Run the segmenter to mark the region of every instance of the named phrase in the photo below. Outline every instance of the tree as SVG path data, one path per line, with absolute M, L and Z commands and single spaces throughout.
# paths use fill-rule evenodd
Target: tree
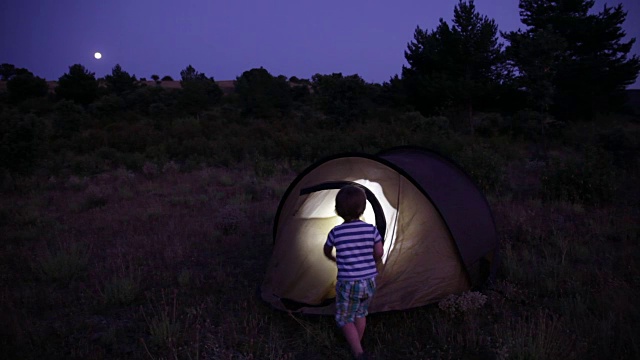
M 118 95 L 122 95 L 123 93 L 135 90 L 137 81 L 135 75 L 131 75 L 127 72 L 123 70 L 119 64 L 117 64 L 113 67 L 111 75 L 105 76 L 106 85 L 109 91 Z
M 317 102 L 318 107 L 328 116 L 332 118 L 339 123 L 349 122 L 364 117 L 373 107 L 374 88 L 368 84 L 358 75 L 343 76 L 341 72 L 328 75 L 317 74 L 312 76 L 312 89 Z
M 98 92 L 98 83 L 95 77 L 94 73 L 90 72 L 81 65 L 80 64 L 77 64 L 70 66 L 69 71 L 59 78 L 58 85 L 55 90 L 56 94 L 61 98 L 71 100 L 79 104 L 86 105 L 92 102 L 97 98 Z
M 527 83 L 544 84 L 546 81 L 553 94 L 549 102 L 551 111 L 557 115 L 570 118 L 590 118 L 597 114 L 614 110 L 624 103 L 626 86 L 634 82 L 640 71 L 640 60 L 636 55 L 628 56 L 636 38 L 624 42 L 625 33 L 621 26 L 627 17 L 621 5 L 614 7 L 604 6 L 600 13 L 588 13 L 594 4 L 594 0 L 521 0 L 519 4 L 521 20 L 528 28 L 524 31 L 520 30 L 502 35 L 510 42 L 507 51 L 509 58 Z M 533 70 L 529 53 L 541 53 L 543 60 L 538 66 L 548 71 Z M 533 98 L 540 99 L 535 86 L 527 89 Z
M 164 75 L 166 76 L 162 77 L 161 81 L 174 81 L 172 77 L 168 75 Z
M 409 43 L 404 55 L 410 67 L 403 66 L 402 78 L 409 100 L 422 114 L 429 115 L 451 108 L 464 109 L 470 121 L 476 106 L 481 103 L 481 99 L 499 86 L 501 78 L 502 46 L 498 41 L 498 30 L 495 21 L 479 14 L 476 10 L 473 0 L 468 2 L 460 1 L 454 8 L 454 16 L 451 27 L 442 18 L 437 28 L 431 32 L 416 28 L 413 41 Z
M 181 107 L 188 113 L 195 115 L 212 105 L 217 104 L 221 99 L 223 94 L 222 91 L 215 81 L 213 77 L 207 78 L 205 74 L 197 71 L 190 64 L 180 72 L 182 92 L 180 100 Z
M 261 67 L 246 71 L 240 76 L 236 78 L 235 87 L 235 91 L 238 96 L 239 102 L 243 112 L 248 115 L 263 117 L 276 116 L 288 111 L 290 109 L 292 101 L 292 93 L 291 88 L 286 78 L 281 76 L 277 77 L 272 76 L 266 69 Z
M 407 103 L 406 91 L 402 79 L 397 75 L 395 75 L 382 84 L 376 100 L 376 104 L 386 107 L 406 110 L 410 109 Z
M 15 69 L 14 73 L 7 82 L 7 91 L 9 96 L 9 100 L 14 103 L 18 103 L 31 98 L 43 97 L 47 95 L 48 91 L 48 83 L 42 78 L 35 76 L 29 71 L 25 69 Z
M 156 74 L 152 74 L 154 75 L 151 75 L 152 80 L 154 80 L 156 84 L 160 84 L 160 77 Z
M 567 45 L 563 39 L 554 33 L 550 27 L 533 32 L 524 32 L 520 31 L 512 32 L 505 36 L 511 43 L 505 52 L 511 66 L 515 67 L 518 74 L 513 81 L 517 87 L 525 90 L 528 96 L 529 106 L 535 110 L 546 114 L 552 104 L 555 91 L 553 80 L 558 70 L 557 65 Z
M 16 74 L 16 67 L 12 64 L 4 63 L 0 65 L 0 79 L 3 81 L 7 81 L 13 76 Z

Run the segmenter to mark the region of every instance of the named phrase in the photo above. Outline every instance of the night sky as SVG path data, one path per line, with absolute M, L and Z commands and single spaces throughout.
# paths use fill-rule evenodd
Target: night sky
M 177 1 L 143 0 L 1 0 L 0 5 L 0 63 L 8 63 L 23 67 L 48 80 L 57 80 L 72 64 L 80 63 L 100 77 L 109 73 L 117 62 L 129 73 L 148 78 L 153 74 L 171 76 L 178 80 L 180 71 L 190 64 L 199 71 L 218 80 L 230 80 L 255 67 L 264 66 L 271 74 L 309 78 L 315 73 L 325 74 L 339 72 L 348 75 L 357 73 L 367 81 L 380 83 L 401 72 L 407 43 L 412 40 L 416 26 L 433 31 L 440 17 L 450 23 L 457 0 L 434 1 L 418 0 L 261 0 L 193 0 Z M 520 23 L 517 0 L 475 0 L 479 13 L 494 19 L 502 32 L 525 27 Z M 640 0 L 622 0 L 610 2 L 598 0 L 593 10 L 601 10 L 604 3 L 615 4 L 621 2 L 628 14 L 624 27 L 628 37 L 637 37 L 632 53 L 640 55 Z M 93 55 L 97 50 L 103 54 L 102 60 L 95 60 Z M 640 81 L 631 87 L 640 89 Z

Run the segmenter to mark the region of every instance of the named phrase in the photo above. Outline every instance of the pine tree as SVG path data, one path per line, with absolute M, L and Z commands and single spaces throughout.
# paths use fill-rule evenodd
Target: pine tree
M 624 91 L 626 86 L 634 82 L 640 70 L 640 60 L 636 55 L 628 56 L 635 40 L 624 41 L 625 33 L 621 26 L 627 17 L 621 5 L 610 7 L 605 5 L 602 11 L 594 14 L 589 12 L 594 4 L 594 0 L 521 0 L 519 5 L 522 23 L 529 27 L 524 31 L 520 30 L 502 35 L 510 42 L 507 51 L 510 59 L 518 70 L 524 83 L 541 85 L 547 82 L 552 93 L 549 103 L 551 110 L 557 115 L 567 118 L 590 118 L 597 114 L 614 110 L 625 102 Z M 535 87 L 526 87 L 533 99 L 537 97 L 537 103 L 543 102 Z M 534 71 L 531 64 L 537 62 L 549 71 L 540 73 L 539 69 Z M 540 53 L 536 59 L 530 58 L 533 53 Z M 544 41 L 543 38 L 551 39 L 551 42 Z
M 190 114 L 195 115 L 209 107 L 216 104 L 221 100 L 223 93 L 213 77 L 207 78 L 205 74 L 198 72 L 193 66 L 189 65 L 180 72 L 181 78 L 181 82 L 182 91 L 179 102 L 184 111 Z
M 456 108 L 465 112 L 470 120 L 480 98 L 495 88 L 500 80 L 502 57 L 502 46 L 498 41 L 498 29 L 495 21 L 477 12 L 473 0 L 467 2 L 462 0 L 454 7 L 454 16 L 450 27 L 442 18 L 437 28 L 431 32 L 416 28 L 413 41 L 409 43 L 404 55 L 410 67 L 403 67 L 402 73 L 403 81 L 411 103 L 424 114 L 431 114 L 449 108 Z
M 60 98 L 71 100 L 79 104 L 87 105 L 94 101 L 98 94 L 98 84 L 94 73 L 90 72 L 83 66 L 79 64 L 70 66 L 69 71 L 59 78 L 55 92 Z
M 137 80 L 135 75 L 131 75 L 127 72 L 123 70 L 119 64 L 117 64 L 113 67 L 111 75 L 105 76 L 105 80 L 109 91 L 119 95 L 129 91 L 135 90 Z

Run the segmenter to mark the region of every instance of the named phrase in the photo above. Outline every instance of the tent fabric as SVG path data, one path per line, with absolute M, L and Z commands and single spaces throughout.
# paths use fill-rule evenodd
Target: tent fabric
M 480 260 L 488 259 L 497 246 L 495 227 L 488 203 L 470 178 L 457 166 L 443 157 L 424 149 L 414 148 L 395 148 L 374 156 L 365 154 L 342 154 L 324 160 L 309 167 L 296 178 L 285 193 L 280 203 L 274 224 L 274 248 L 261 289 L 262 298 L 276 308 L 283 310 L 292 310 L 290 303 L 298 304 L 293 310 L 306 313 L 331 314 L 335 311 L 331 300 L 335 297 L 336 265 L 324 257 L 322 247 L 330 229 L 342 221 L 334 212 L 337 190 L 332 184 L 343 182 L 355 182 L 366 188 L 373 199 L 369 199 L 363 217 L 364 221 L 374 224 L 384 221 L 385 256 L 379 267 L 376 294 L 370 308 L 370 312 L 408 309 L 437 301 L 453 293 L 458 293 L 470 288 L 475 278 L 471 273 Z M 308 192 L 309 187 L 320 190 Z M 372 207 L 377 201 L 376 212 Z
M 484 255 L 496 246 L 496 234 L 495 225 L 489 205 L 484 196 L 466 173 L 452 162 L 435 153 L 415 148 L 400 148 L 380 153 L 380 157 L 393 163 L 405 170 L 419 185 L 436 206 L 450 229 L 466 266 L 470 267 Z

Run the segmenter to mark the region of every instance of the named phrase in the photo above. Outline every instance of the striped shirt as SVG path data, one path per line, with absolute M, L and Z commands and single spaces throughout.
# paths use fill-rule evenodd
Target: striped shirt
M 359 220 L 357 221 L 347 222 L 336 226 L 329 232 L 325 246 L 336 247 L 336 261 L 338 269 L 337 280 L 361 280 L 375 277 L 377 273 L 376 265 L 374 257 L 374 244 L 383 240 L 375 226 Z

